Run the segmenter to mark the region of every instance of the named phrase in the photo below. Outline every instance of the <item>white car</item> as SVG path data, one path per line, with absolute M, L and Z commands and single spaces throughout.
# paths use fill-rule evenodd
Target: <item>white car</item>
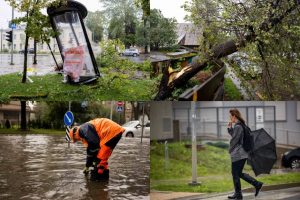
M 128 49 L 124 49 L 126 50 L 119 55 L 123 56 L 134 56 L 135 57 L 140 55 L 139 50 L 137 49 L 132 48 Z
M 141 137 L 142 131 L 142 127 L 139 122 L 139 121 L 135 120 L 137 121 L 130 121 L 121 126 L 126 129 L 123 135 L 126 137 Z M 150 139 L 150 121 L 148 121 L 148 122 L 144 128 L 144 132 L 143 137 L 149 137 Z

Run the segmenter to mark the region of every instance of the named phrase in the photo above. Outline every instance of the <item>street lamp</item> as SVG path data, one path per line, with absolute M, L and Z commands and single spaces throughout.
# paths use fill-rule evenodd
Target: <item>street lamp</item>
M 64 62 L 64 69 L 65 77 L 67 77 L 67 82 L 72 83 L 87 83 L 95 81 L 100 75 L 88 36 L 83 20 L 87 16 L 88 12 L 85 6 L 78 2 L 72 0 L 68 0 L 66 4 L 62 4 L 57 7 L 49 7 L 47 10 L 51 23 L 53 30 L 60 33 L 56 35 L 56 38 L 61 55 Z

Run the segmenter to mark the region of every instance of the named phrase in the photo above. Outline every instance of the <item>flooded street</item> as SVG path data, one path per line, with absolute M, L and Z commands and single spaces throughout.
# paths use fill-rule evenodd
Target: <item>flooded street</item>
M 149 172 L 150 168 L 149 153 L 149 149 L 150 143 L 149 139 L 144 139 L 142 145 L 139 138 L 122 138 L 113 153 L 109 160 L 110 178 L 109 182 L 95 182 L 90 180 L 82 172 L 85 166 L 86 150 L 81 143 L 68 145 L 65 141 L 64 136 L 49 136 L 39 135 L 15 136 L 1 135 L 0 140 L 0 199 L 85 199 L 149 199 Z
M 55 64 L 54 60 L 51 55 L 44 54 L 38 55 L 37 56 L 37 65 L 35 66 L 32 65 L 33 61 L 33 54 L 29 54 L 27 64 L 28 62 L 28 72 L 30 76 L 40 76 L 48 74 L 54 73 Z M 22 73 L 23 71 L 24 55 L 22 54 L 14 54 L 14 65 L 10 65 L 11 58 L 10 54 L 0 54 L 0 75 L 4 75 L 14 73 Z M 58 63 L 62 63 L 60 55 L 55 55 L 56 58 Z

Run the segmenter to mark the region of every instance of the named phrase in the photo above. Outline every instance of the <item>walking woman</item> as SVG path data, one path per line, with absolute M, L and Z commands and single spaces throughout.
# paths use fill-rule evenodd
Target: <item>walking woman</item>
M 231 157 L 232 167 L 232 174 L 235 192 L 232 196 L 228 196 L 228 199 L 243 199 L 241 188 L 240 178 L 244 180 L 254 186 L 256 190 L 255 195 L 256 197 L 262 187 L 263 183 L 258 181 L 249 175 L 244 173 L 243 174 L 243 169 L 248 156 L 247 152 L 243 149 L 243 139 L 245 127 L 246 129 L 245 120 L 243 119 L 239 110 L 237 109 L 232 109 L 228 112 L 230 112 L 230 121 L 228 124 L 228 132 L 231 136 L 229 151 Z

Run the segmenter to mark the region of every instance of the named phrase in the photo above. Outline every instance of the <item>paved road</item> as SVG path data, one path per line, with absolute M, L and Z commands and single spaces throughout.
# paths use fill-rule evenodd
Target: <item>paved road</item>
M 244 200 L 253 200 L 251 199 L 260 200 L 299 200 L 300 198 L 300 187 L 294 187 L 292 188 L 284 189 L 268 191 L 261 191 L 258 197 L 255 198 L 253 193 L 245 193 L 243 194 Z M 197 196 L 185 197 L 181 198 L 177 198 L 178 199 L 176 200 L 200 200 L 204 199 L 211 200 L 224 200 L 229 199 L 226 197 L 230 194 L 215 195 L 209 196 L 205 196 L 201 194 L 200 194 Z M 177 199 L 175 198 L 173 198 L 173 199 Z
M 141 55 L 136 57 L 130 56 L 122 56 L 122 58 L 131 60 L 132 61 L 136 63 L 143 63 L 145 61 L 150 59 L 150 54 L 139 54 Z

